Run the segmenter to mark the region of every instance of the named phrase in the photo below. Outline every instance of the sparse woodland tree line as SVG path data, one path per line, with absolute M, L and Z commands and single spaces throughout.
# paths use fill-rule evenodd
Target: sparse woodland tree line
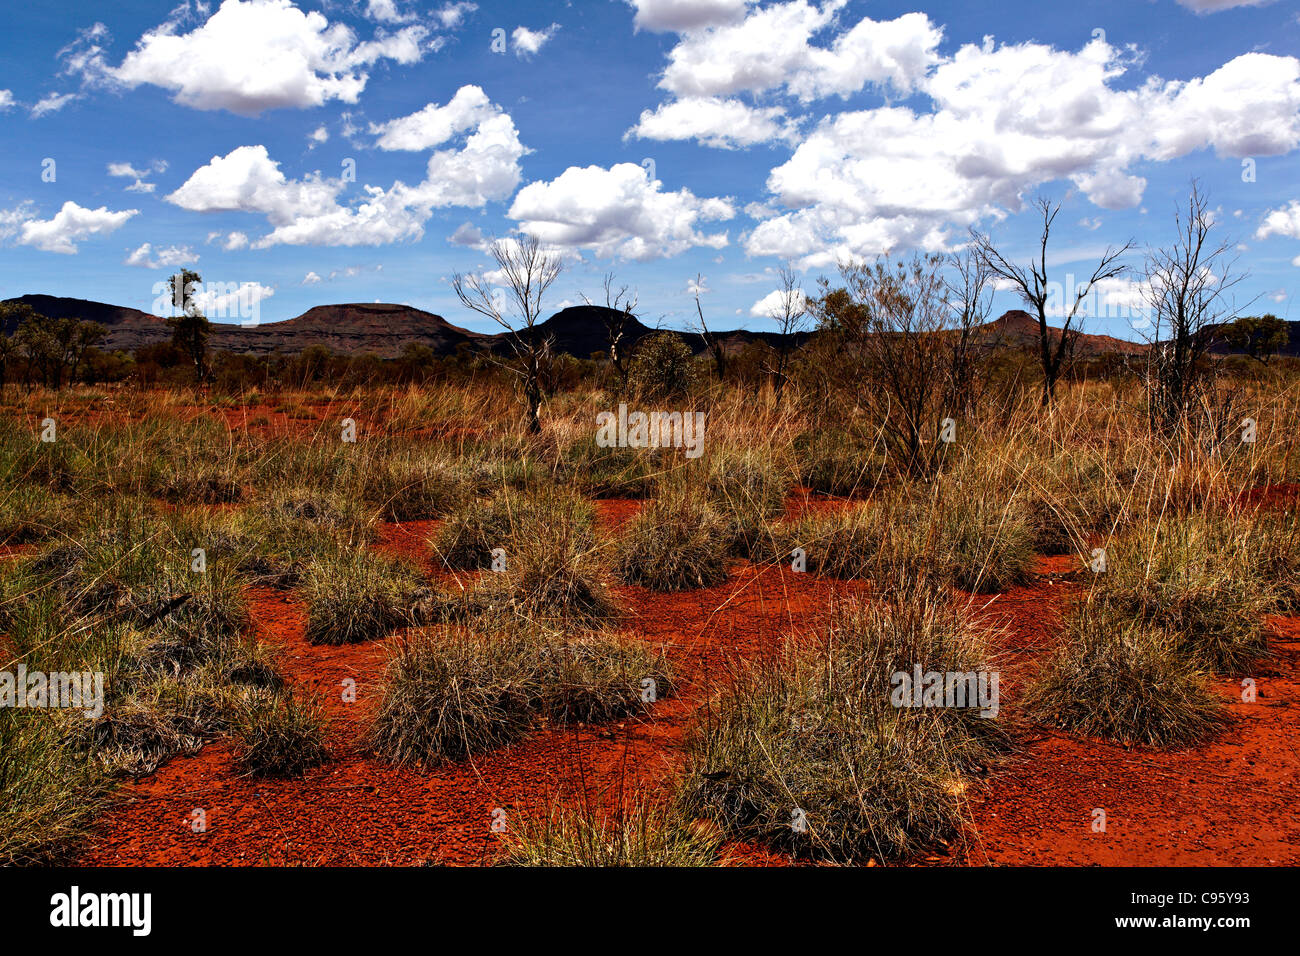
M 954 255 L 921 254 L 842 263 L 834 279 L 821 278 L 807 295 L 790 267 L 780 268 L 778 306 L 768 315 L 780 337 L 776 346 L 758 340 L 730 350 L 708 322 L 697 277 L 692 329 L 706 348 L 695 356 L 676 333 L 665 331 L 629 340 L 639 317 L 637 295 L 608 275 L 604 283 L 604 350 L 582 358 L 559 352 L 544 331 L 545 295 L 563 270 L 561 259 L 531 235 L 489 244 L 502 289 L 480 274 L 456 274 L 451 284 L 462 304 L 506 332 L 504 350 L 462 345 L 454 355 L 440 356 L 423 344 L 409 342 L 397 358 L 337 353 L 316 344 L 294 354 L 241 354 L 210 349 L 211 325 L 192 297 L 199 275 L 187 269 L 169 279 L 178 314 L 167 320 L 173 339 L 127 352 L 102 350 L 105 327 L 73 318 L 49 320 L 22 303 L 0 304 L 0 383 L 57 389 L 77 382 L 182 387 L 201 385 L 228 393 L 306 388 L 325 382 L 345 387 L 498 378 L 515 382 L 530 430 L 539 430 L 543 404 L 556 394 L 587 385 L 660 396 L 723 385 L 759 391 L 769 387 L 778 406 L 792 387 L 801 401 L 831 419 L 850 410 L 875 422 L 891 455 L 918 474 L 933 469 L 941 452 L 933 433 L 944 418 L 958 419 L 980 401 L 1004 400 L 1009 392 L 1037 391 L 1044 408 L 1052 405 L 1061 380 L 1126 376 L 1144 382 L 1151 427 L 1168 435 L 1186 430 L 1221 430 L 1234 412 L 1235 380 L 1269 368 L 1287 344 L 1287 324 L 1273 315 L 1243 315 L 1232 295 L 1242 280 L 1229 239 L 1219 235 L 1207 199 L 1195 183 L 1184 207 L 1176 212 L 1172 241 L 1146 250 L 1139 268 L 1124 262 L 1137 249 L 1132 241 L 1108 248 L 1085 281 L 1073 285 L 1074 298 L 1054 308 L 1051 290 L 1063 285 L 1047 264 L 1059 203 L 1038 199 L 1041 229 L 1033 257 L 1023 262 L 1007 254 L 987 235 L 973 230 L 967 247 Z M 1078 355 L 1087 304 L 1108 280 L 1134 279 L 1145 292 L 1147 351 L 1142 355 Z M 980 330 L 990 319 L 994 285 L 1015 291 L 1038 326 L 1034 350 L 1003 347 Z M 1240 353 L 1229 358 L 1210 352 L 1217 341 Z

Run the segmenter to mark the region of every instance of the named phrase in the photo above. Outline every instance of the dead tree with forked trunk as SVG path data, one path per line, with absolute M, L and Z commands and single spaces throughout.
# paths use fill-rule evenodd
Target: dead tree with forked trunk
M 1061 205 L 1046 198 L 1040 198 L 1034 203 L 1042 218 L 1038 254 L 1026 268 L 1012 262 L 996 249 L 987 235 L 971 230 L 974 247 L 992 276 L 1010 284 L 1032 310 L 1038 322 L 1040 363 L 1043 376 L 1042 405 L 1049 408 L 1054 400 L 1056 384 L 1072 361 L 1075 344 L 1081 332 L 1083 314 L 1081 308 L 1099 284 L 1123 276 L 1128 267 L 1120 261 L 1134 246 L 1131 240 L 1118 248 L 1108 247 L 1088 280 L 1074 288 L 1072 302 L 1067 294 L 1062 295 L 1062 324 L 1059 338 L 1053 344 L 1049 323 L 1049 305 L 1052 295 L 1048 272 L 1048 248 L 1051 231 Z
M 452 280 L 453 289 L 464 306 L 491 319 L 509 333 L 507 340 L 512 354 L 507 366 L 521 379 L 527 412 L 527 426 L 531 433 L 541 432 L 540 413 L 543 396 L 543 379 L 552 358 L 552 341 L 537 328 L 540 320 L 542 297 L 562 272 L 563 264 L 558 254 L 544 247 L 537 236 L 529 234 L 517 239 L 499 239 L 488 241 L 488 251 L 498 266 L 495 275 L 505 286 L 504 293 L 483 273 L 456 273 Z

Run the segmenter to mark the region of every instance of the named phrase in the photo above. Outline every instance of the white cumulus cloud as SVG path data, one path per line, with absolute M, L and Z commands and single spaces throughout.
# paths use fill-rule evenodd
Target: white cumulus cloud
M 144 34 L 118 67 L 109 65 L 102 47 L 103 33 L 65 51 L 69 71 L 80 73 L 86 81 L 126 89 L 148 84 L 172 91 L 177 103 L 201 110 L 223 110 L 250 117 L 269 109 L 317 107 L 333 99 L 354 104 L 368 82 L 367 68 L 384 59 L 407 65 L 421 60 L 427 48 L 428 29 L 420 24 L 405 26 L 391 33 L 380 27 L 372 39 L 361 41 L 345 23 L 331 23 L 320 11 L 303 12 L 289 0 L 226 0 L 202 25 L 183 33 L 179 21 L 171 20 Z
M 1136 62 L 1132 51 L 1116 49 L 1098 38 L 1075 53 L 1036 43 L 995 46 L 990 38 L 982 45 L 967 45 L 933 69 L 923 85 L 931 108 L 884 107 L 844 112 L 824 118 L 768 177 L 768 191 L 785 212 L 761 222 L 745 240 L 748 253 L 798 259 L 806 267 L 825 267 L 845 256 L 870 256 L 899 247 L 948 249 L 952 233 L 987 217 L 998 218 L 1020 207 L 1024 194 L 1043 184 L 1067 178 L 1100 208 L 1129 208 L 1140 203 L 1147 181 L 1134 169 L 1142 162 L 1171 160 L 1205 148 L 1230 157 L 1282 154 L 1300 146 L 1300 59 L 1255 53 L 1241 55 L 1207 76 L 1184 82 L 1149 77 L 1137 85 L 1122 82 Z
M 510 197 L 521 180 L 519 160 L 527 152 L 509 115 L 495 110 L 488 111 L 462 144 L 433 152 L 427 161 L 425 180 L 411 186 L 399 180 L 387 188 L 363 185 L 358 199 L 349 201 L 345 195 L 348 184 L 341 179 L 327 179 L 315 173 L 298 180 L 287 178 L 263 145 L 240 147 L 196 170 L 184 184 L 165 199 L 193 212 L 246 212 L 264 215 L 273 231 L 252 243 L 252 248 L 265 248 L 279 244 L 348 246 L 385 244 L 420 238 L 434 208 L 478 207 Z M 413 135 L 428 138 L 428 127 L 411 125 L 408 136 L 391 141 L 395 149 L 414 142 Z
M 637 124 L 627 135 L 660 141 L 696 140 L 705 145 L 720 148 L 743 147 L 765 142 L 788 140 L 797 135 L 797 127 L 780 107 L 752 107 L 735 98 L 709 97 L 690 97 L 662 104 L 654 110 L 643 111 Z
M 627 0 L 635 11 L 634 23 L 637 30 L 684 32 L 734 22 L 743 17 L 750 0 Z
M 870 84 L 889 85 L 904 92 L 916 87 L 939 57 L 936 50 L 943 33 L 923 13 L 910 13 L 889 21 L 861 20 L 827 45 L 815 45 L 812 39 L 834 23 L 846 0 L 829 0 L 820 7 L 803 0 L 752 9 L 742 21 L 687 33 L 669 53 L 669 61 L 659 85 L 676 96 L 709 96 L 780 89 L 805 101 L 833 95 L 847 96 Z
M 1256 239 L 1264 239 L 1274 235 L 1300 239 L 1300 200 L 1292 200 L 1287 206 L 1268 212 L 1256 232 Z
M 750 310 L 751 317 L 770 318 L 784 315 L 787 303 L 787 293 L 782 289 L 775 289 L 754 303 Z M 792 312 L 801 311 L 807 309 L 807 298 L 802 289 L 795 289 L 789 296 L 789 303 L 792 307 Z
M 151 244 L 146 242 L 129 254 L 124 263 L 125 265 L 142 267 L 152 269 L 196 264 L 198 257 L 189 246 L 170 246 L 154 251 Z
M 441 145 L 458 134 L 477 127 L 486 120 L 501 113 L 500 108 L 491 103 L 484 91 L 476 85 L 468 85 L 460 88 L 448 103 L 441 105 L 430 103 L 415 113 L 380 124 L 371 124 L 370 132 L 379 136 L 376 144 L 380 149 L 419 151 Z
M 554 35 L 560 28 L 559 24 L 553 23 L 544 29 L 535 31 L 523 26 L 518 26 L 513 32 L 511 38 L 514 51 L 517 57 L 526 58 L 536 54 Z
M 85 208 L 72 201 L 66 201 L 58 213 L 48 220 L 27 219 L 18 229 L 18 242 L 45 251 L 66 254 L 74 254 L 78 251 L 77 242 L 95 236 L 107 235 L 115 231 L 140 212 L 135 209 L 112 211 L 102 206 L 97 209 Z
M 700 223 L 730 219 L 736 214 L 730 200 L 696 197 L 688 188 L 666 193 L 658 180 L 652 181 L 645 167 L 624 162 L 607 169 L 599 166 L 570 167 L 553 180 L 532 182 L 518 192 L 507 214 L 519 222 L 521 229 L 554 246 L 573 250 L 590 248 L 597 256 L 641 260 L 673 256 L 697 245 L 720 249 L 728 243 L 727 232 L 709 233 L 699 230 Z

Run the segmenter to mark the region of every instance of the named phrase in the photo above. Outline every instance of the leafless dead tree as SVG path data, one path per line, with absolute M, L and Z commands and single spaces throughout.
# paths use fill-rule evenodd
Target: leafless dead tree
M 691 323 L 693 330 L 700 334 L 714 361 L 716 372 L 720 381 L 725 378 L 727 363 L 727 357 L 721 341 L 708 328 L 702 308 L 701 295 L 705 290 L 704 285 L 704 277 L 698 273 L 693 286 L 694 299 L 697 311 L 698 321 Z
M 1206 363 L 1214 326 L 1234 320 L 1238 313 L 1232 301 L 1232 290 L 1247 277 L 1245 273 L 1237 272 L 1232 240 L 1211 241 L 1211 232 L 1216 220 L 1198 183 L 1193 182 L 1186 209 L 1175 212 L 1176 237 L 1170 246 L 1151 249 L 1146 256 L 1144 275 L 1150 325 L 1146 336 L 1151 346 L 1147 354 L 1147 386 L 1152 426 L 1168 437 L 1175 435 L 1190 424 L 1189 416 L 1195 405 L 1208 401 L 1206 390 L 1214 371 Z
M 616 277 L 612 272 L 606 274 L 603 281 L 605 308 L 602 318 L 606 334 L 607 350 L 610 362 L 625 385 L 627 380 L 630 348 L 625 341 L 627 334 L 637 321 L 638 296 L 625 285 L 615 288 Z M 584 293 L 584 300 L 590 307 L 595 305 Z
M 983 258 L 976 251 L 969 249 L 949 257 L 949 271 L 944 280 L 951 317 L 949 370 L 945 407 L 954 413 L 967 413 L 977 399 L 978 331 L 988 320 L 992 305 L 992 274 Z
M 522 379 L 529 432 L 540 433 L 540 410 L 543 397 L 543 377 L 551 360 L 553 341 L 536 329 L 540 320 L 542 297 L 562 272 L 563 264 L 558 254 L 544 247 L 537 236 L 529 234 L 517 239 L 497 239 L 489 241 L 488 250 L 498 267 L 496 271 L 505 287 L 504 295 L 483 273 L 456 273 L 452 280 L 453 289 L 464 306 L 491 319 L 507 331 L 513 359 L 507 366 Z
M 779 407 L 785 384 L 788 378 L 788 370 L 795 337 L 806 329 L 808 312 L 806 296 L 792 268 L 787 263 L 779 269 L 780 284 L 778 302 L 769 313 L 769 318 L 776 322 L 781 338 L 778 343 L 774 365 L 769 369 L 774 383 L 774 400 Z
M 1049 406 L 1053 403 L 1056 384 L 1072 360 L 1075 345 L 1081 330 L 1083 316 L 1079 309 L 1098 284 L 1124 275 L 1128 267 L 1120 261 L 1134 247 L 1131 240 L 1118 248 L 1108 247 L 1088 280 L 1075 288 L 1073 302 L 1062 301 L 1063 319 L 1059 338 L 1053 346 L 1049 330 L 1048 309 L 1051 292 L 1047 264 L 1049 237 L 1061 205 L 1046 198 L 1040 198 L 1034 202 L 1042 217 L 1038 257 L 1030 262 L 1028 269 L 1011 262 L 995 248 L 989 236 L 972 229 L 971 234 L 975 249 L 992 276 L 1009 282 L 1037 317 L 1039 329 L 1039 355 L 1043 378 L 1042 405 Z

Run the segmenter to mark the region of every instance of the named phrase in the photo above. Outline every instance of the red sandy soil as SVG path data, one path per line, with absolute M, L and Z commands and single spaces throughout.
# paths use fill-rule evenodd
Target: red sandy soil
M 689 718 L 736 661 L 772 651 L 787 633 L 812 628 L 835 596 L 860 586 L 741 562 L 718 587 L 662 596 L 631 586 L 614 589 L 627 612 L 627 632 L 666 647 L 682 681 L 675 695 L 657 703 L 648 717 L 609 725 L 541 728 L 523 742 L 467 761 L 422 771 L 392 766 L 367 754 L 362 738 L 384 664 L 384 644 L 314 647 L 305 641 L 305 608 L 292 594 L 259 587 L 248 594 L 259 640 L 283 649 L 282 669 L 296 686 L 318 694 L 328 715 L 331 761 L 296 781 L 256 781 L 238 775 L 228 742 L 213 743 L 193 757 L 174 759 L 149 777 L 123 787 L 124 802 L 104 815 L 79 862 L 86 865 L 269 864 L 475 864 L 493 860 L 499 841 L 490 829 L 492 810 L 536 812 L 555 799 L 609 801 L 621 790 L 662 792 L 671 783 Z M 1300 618 L 1274 620 L 1274 654 L 1258 668 L 1258 702 L 1242 704 L 1236 681 L 1220 682 L 1236 719 L 1218 740 L 1186 752 L 1165 753 L 1062 735 L 1030 727 L 1020 734 L 1021 750 L 968 791 L 973 824 L 963 847 L 916 862 L 932 864 L 1300 864 L 1300 755 L 1295 744 L 1300 729 Z M 1057 640 L 1060 609 L 1076 585 L 1078 558 L 1042 558 L 1033 582 L 979 602 L 985 619 L 1002 627 L 1004 715 L 1014 718 L 1017 690 Z M 425 544 L 435 522 L 385 525 L 375 546 L 434 572 Z M 596 503 L 603 527 L 611 532 L 635 515 L 640 502 L 612 500 Z M 730 850 L 731 863 L 769 865 L 790 862 L 758 847 L 736 846 Z M 189 816 L 196 807 L 207 810 L 207 832 L 192 833 Z M 341 688 L 348 677 L 356 682 L 358 701 L 345 704 Z M 1106 833 L 1092 833 L 1093 808 L 1107 813 Z

